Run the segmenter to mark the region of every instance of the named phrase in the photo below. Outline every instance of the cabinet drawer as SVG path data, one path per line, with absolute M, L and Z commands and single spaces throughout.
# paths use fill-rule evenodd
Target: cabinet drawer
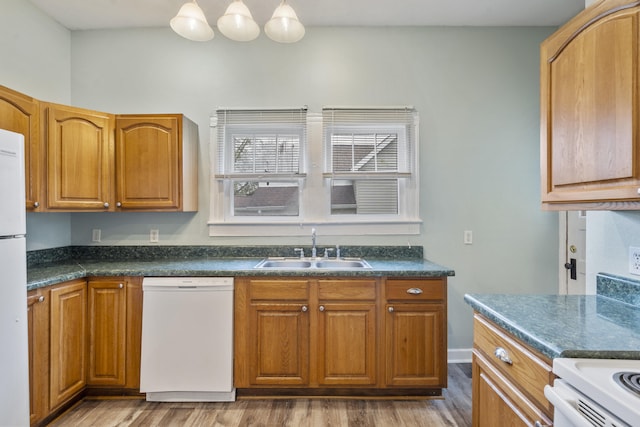
M 441 278 L 435 279 L 391 279 L 386 281 L 385 288 L 385 296 L 387 300 L 413 300 L 417 301 L 434 300 L 444 300 L 446 293 L 445 281 Z
M 549 362 L 545 361 L 482 317 L 474 315 L 474 347 L 486 356 L 491 363 L 514 383 L 518 385 L 521 390 L 525 394 L 549 415 L 553 414 L 553 409 L 544 396 L 544 386 L 552 383 L 554 376 Z M 504 358 L 508 358 L 511 363 L 499 359 L 496 355 L 497 350 L 503 350 Z
M 309 296 L 309 290 L 308 281 L 304 280 L 280 280 L 251 280 L 249 284 L 249 295 L 251 300 L 308 300 Z
M 320 300 L 339 300 L 343 301 L 348 300 L 375 300 L 376 294 L 375 280 L 341 280 L 318 280 L 318 295 Z

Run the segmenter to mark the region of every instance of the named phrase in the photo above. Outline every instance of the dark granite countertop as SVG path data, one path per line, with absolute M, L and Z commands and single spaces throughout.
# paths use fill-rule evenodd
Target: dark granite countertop
M 453 270 L 420 258 L 366 258 L 372 268 L 357 270 L 328 270 L 320 269 L 298 270 L 261 270 L 252 268 L 264 257 L 222 257 L 206 255 L 194 251 L 178 256 L 146 256 L 136 260 L 135 256 L 125 260 L 107 256 L 101 259 L 51 260 L 44 262 L 34 262 L 28 267 L 27 280 L 27 289 L 30 290 L 78 278 L 98 276 L 264 276 L 306 276 L 361 277 L 372 276 L 429 277 L 454 276 Z
M 463 298 L 474 309 L 522 341 L 550 358 L 562 357 L 581 358 L 640 359 L 640 308 L 626 302 L 600 294 L 600 281 L 597 295 L 542 295 L 468 294 Z

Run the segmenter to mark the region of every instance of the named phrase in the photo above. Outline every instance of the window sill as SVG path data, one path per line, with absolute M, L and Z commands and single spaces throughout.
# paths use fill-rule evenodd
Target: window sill
M 335 236 L 390 235 L 419 235 L 422 222 L 419 218 L 414 220 L 375 221 L 365 222 L 361 221 L 355 222 L 346 221 L 334 222 L 282 222 L 266 224 L 265 222 L 238 222 L 234 223 L 228 222 L 209 222 L 209 236 L 308 236 L 314 226 L 318 228 L 322 235 Z

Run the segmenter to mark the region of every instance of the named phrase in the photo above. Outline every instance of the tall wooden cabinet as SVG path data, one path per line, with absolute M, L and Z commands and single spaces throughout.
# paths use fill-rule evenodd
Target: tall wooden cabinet
M 42 171 L 43 167 L 42 160 L 43 151 L 39 128 L 39 102 L 35 99 L 0 85 L 0 128 L 22 134 L 25 139 L 24 151 L 25 159 L 25 194 L 27 210 L 40 210 L 43 205 L 41 189 Z
M 66 210 L 100 211 L 109 210 L 113 196 L 112 178 L 114 166 L 113 159 L 113 137 L 114 115 L 56 104 L 42 103 L 42 114 L 47 151 L 47 209 L 52 210 Z
M 118 115 L 116 121 L 116 147 L 115 151 L 116 165 L 116 207 L 123 210 L 158 210 L 191 211 L 197 210 L 197 125 L 179 113 L 171 115 Z
M 86 281 L 82 279 L 54 286 L 50 289 L 50 351 L 49 404 L 51 411 L 81 391 L 86 385 L 87 349 L 87 294 Z
M 640 44 L 638 38 L 640 7 L 635 0 L 606 0 L 595 3 L 566 24 L 541 44 L 541 186 L 543 207 L 547 209 L 640 209 L 640 128 L 637 121 L 640 116 Z

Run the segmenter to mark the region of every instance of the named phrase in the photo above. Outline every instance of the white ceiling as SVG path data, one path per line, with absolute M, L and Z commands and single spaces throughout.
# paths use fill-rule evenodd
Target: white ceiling
M 425 25 L 448 26 L 556 26 L 561 25 L 584 8 L 584 0 L 288 0 L 289 4 L 295 9 L 301 22 L 306 26 L 421 26 Z M 186 0 L 29 0 L 65 27 L 71 30 L 168 26 L 168 22 Z M 270 17 L 280 0 L 244 0 L 261 27 Z M 212 27 L 232 0 L 197 0 Z

